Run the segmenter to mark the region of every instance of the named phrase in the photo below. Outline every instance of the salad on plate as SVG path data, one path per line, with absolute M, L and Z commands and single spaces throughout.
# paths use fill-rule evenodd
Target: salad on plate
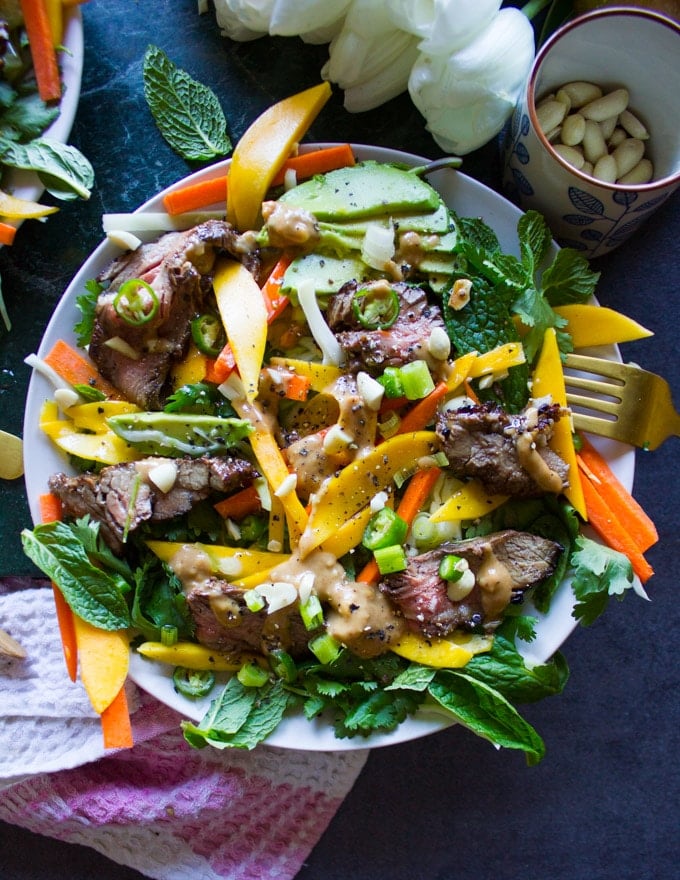
M 36 356 L 26 418 L 44 456 L 27 457 L 27 484 L 37 526 L 22 533 L 25 552 L 56 584 L 64 643 L 73 678 L 77 653 L 82 681 L 114 742 L 127 675 L 185 714 L 184 735 L 193 746 L 252 748 L 262 742 L 298 748 L 354 748 L 406 739 L 458 722 L 497 745 L 522 750 L 531 764 L 543 757 L 543 741 L 515 706 L 561 692 L 569 672 L 558 647 L 579 619 L 586 624 L 651 573 L 590 532 L 581 481 L 596 468 L 616 480 L 604 454 L 585 438 L 573 438 L 559 354 L 579 344 L 579 328 L 598 319 L 591 300 L 597 276 L 576 252 L 556 249 L 541 216 L 521 213 L 491 193 L 491 210 L 501 210 L 501 236 L 476 211 L 489 205 L 490 192 L 452 170 L 405 154 L 349 145 L 318 145 L 283 154 L 262 184 L 243 155 L 190 178 L 131 215 L 104 218 L 109 235 L 69 288 Z M 257 154 L 258 121 L 239 143 Z M 602 324 L 601 344 L 614 342 Z

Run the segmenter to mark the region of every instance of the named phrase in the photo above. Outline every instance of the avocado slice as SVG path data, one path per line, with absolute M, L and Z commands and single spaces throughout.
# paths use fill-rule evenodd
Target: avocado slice
M 369 267 L 357 256 L 351 256 L 343 257 L 313 253 L 295 259 L 288 268 L 284 276 L 281 289 L 283 293 L 292 294 L 296 292 L 301 281 L 309 279 L 313 281 L 317 296 L 323 297 L 335 293 L 347 282 L 352 280 L 363 281 L 380 277 L 380 274 Z
M 408 212 L 433 212 L 441 206 L 441 197 L 429 184 L 412 172 L 394 165 L 368 161 L 319 175 L 290 189 L 280 197 L 280 201 L 290 206 L 302 209 L 313 214 L 319 220 L 338 222 Z
M 105 420 L 114 433 L 144 454 L 177 457 L 183 456 L 198 457 L 205 455 L 222 455 L 252 433 L 254 429 L 249 421 L 236 418 L 224 418 L 198 414 L 156 412 L 154 411 L 115 415 Z

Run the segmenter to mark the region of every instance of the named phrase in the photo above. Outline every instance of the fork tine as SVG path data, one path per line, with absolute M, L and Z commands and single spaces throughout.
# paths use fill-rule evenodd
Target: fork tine
M 592 416 L 581 413 L 573 413 L 572 416 L 574 428 L 579 431 L 590 433 L 627 443 L 635 443 L 626 427 L 615 420 Z
M 619 381 L 623 380 L 625 373 L 626 365 L 620 363 L 615 361 L 610 361 L 603 358 L 593 357 L 569 353 L 566 358 L 565 362 L 565 366 L 584 372 L 594 374 L 601 378 L 608 377 Z
M 570 407 L 577 406 L 581 407 L 585 409 L 593 410 L 615 416 L 620 408 L 620 400 L 616 402 L 574 394 L 567 392 L 567 402 Z

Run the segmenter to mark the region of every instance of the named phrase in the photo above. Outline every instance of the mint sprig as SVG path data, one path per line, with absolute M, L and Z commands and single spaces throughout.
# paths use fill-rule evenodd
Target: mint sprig
M 195 80 L 185 71 L 177 67 L 160 48 L 150 45 L 145 54 L 143 68 L 144 93 L 148 106 L 161 134 L 171 147 L 183 158 L 189 161 L 207 161 L 229 153 L 232 146 L 227 131 L 226 119 L 217 98 L 211 89 Z

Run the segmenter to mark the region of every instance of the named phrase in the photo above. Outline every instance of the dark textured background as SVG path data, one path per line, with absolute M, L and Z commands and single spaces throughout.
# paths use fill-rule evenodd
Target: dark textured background
M 520 755 L 499 751 L 457 727 L 414 743 L 373 751 L 361 776 L 299 876 L 300 880 L 363 878 L 399 880 L 514 880 L 521 877 L 543 880 L 615 880 L 676 878 L 678 855 L 678 722 L 676 629 L 679 624 L 676 561 L 678 554 L 677 440 L 671 439 L 656 453 L 639 454 L 634 492 L 659 525 L 660 543 L 648 553 L 657 573 L 649 585 L 650 604 L 630 595 L 589 629 L 579 629 L 564 647 L 572 672 L 565 694 L 524 711 L 546 740 L 548 754 L 540 766 L 528 769 Z M 101 212 L 129 210 L 192 170 L 160 138 L 145 106 L 141 77 L 142 57 L 149 42 L 161 46 L 178 65 L 215 90 L 226 112 L 234 141 L 262 109 L 287 95 L 316 83 L 327 50 L 292 39 L 267 39 L 236 45 L 220 37 L 211 16 L 197 16 L 195 0 L 93 0 L 83 7 L 86 51 L 82 95 L 71 139 L 92 160 L 98 180 L 90 202 L 68 204 L 45 224 L 26 223 L 12 248 L 0 249 L 0 276 L 14 326 L 11 336 L 0 335 L 0 427 L 21 434 L 24 397 L 29 375 L 22 358 L 36 349 L 46 322 L 72 275 L 101 238 Z M 677 278 L 680 202 L 676 194 L 628 244 L 596 264 L 601 271 L 600 301 L 631 315 L 655 331 L 654 339 L 625 345 L 624 356 L 668 377 L 680 398 L 677 346 L 680 306 Z M 132 880 L 141 876 L 86 849 L 58 843 L 0 823 L 0 877 L 4 880 Z M 347 140 L 405 149 L 435 157 L 441 155 L 406 95 L 371 113 L 350 117 L 337 93 L 312 127 L 308 140 Z M 22 482 L 0 483 L 0 576 L 35 573 L 20 551 L 18 534 L 30 521 Z M 500 164 L 494 144 L 465 159 L 464 171 L 498 189 Z

